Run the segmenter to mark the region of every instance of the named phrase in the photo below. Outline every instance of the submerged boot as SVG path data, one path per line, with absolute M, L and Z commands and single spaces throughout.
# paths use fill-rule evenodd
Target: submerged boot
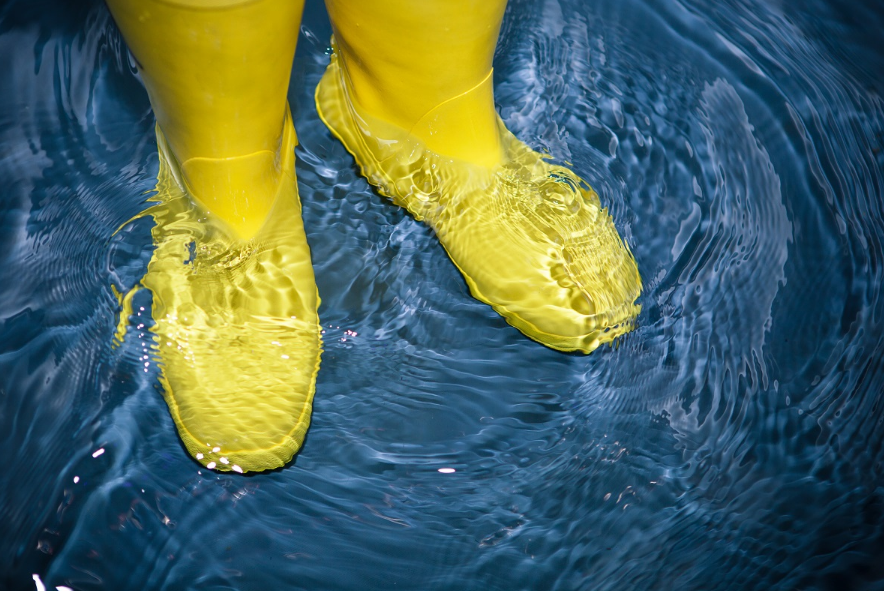
M 332 60 L 315 93 L 319 115 L 355 158 L 364 176 L 384 194 L 432 227 L 476 298 L 489 304 L 511 324 L 531 338 L 558 350 L 589 352 L 631 329 L 642 284 L 635 261 L 593 189 L 569 170 L 552 164 L 510 134 L 494 110 L 491 63 L 506 0 L 326 0 L 334 32 Z
M 110 8 L 138 64 L 156 115 L 160 170 L 154 204 L 148 211 L 157 222 L 152 231 L 155 248 L 142 284 L 153 294 L 154 343 L 166 400 L 183 443 L 193 457 L 210 469 L 242 472 L 277 468 L 287 463 L 302 444 L 309 422 L 321 348 L 317 309 L 319 301 L 302 220 L 294 167 L 296 137 L 285 98 L 303 3 L 289 0 L 109 0 Z

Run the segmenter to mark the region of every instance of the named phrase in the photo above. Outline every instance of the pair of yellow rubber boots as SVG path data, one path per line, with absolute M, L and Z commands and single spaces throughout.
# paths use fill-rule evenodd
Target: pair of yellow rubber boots
M 152 233 L 156 247 L 142 283 L 153 294 L 154 339 L 168 406 L 185 446 L 194 458 L 210 469 L 244 472 L 280 468 L 298 451 L 308 427 L 321 347 L 317 292 L 301 216 L 294 166 L 295 133 L 285 99 L 304 0 L 107 0 L 138 66 L 156 116 L 161 172 L 149 212 L 157 221 Z M 432 227 L 474 295 L 531 338 L 558 350 L 589 352 L 630 329 L 642 283 L 635 262 L 594 191 L 569 170 L 552 164 L 512 136 L 497 116 L 493 103 L 491 62 L 507 0 L 325 0 L 334 30 L 334 53 L 315 94 L 319 116 L 352 153 L 364 176 L 383 194 Z

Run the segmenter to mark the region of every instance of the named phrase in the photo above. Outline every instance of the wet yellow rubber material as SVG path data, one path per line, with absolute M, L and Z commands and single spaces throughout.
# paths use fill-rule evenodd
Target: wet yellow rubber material
M 180 166 L 181 181 L 193 198 L 243 240 L 257 234 L 274 204 L 280 171 L 277 160 L 280 147 L 290 75 L 304 0 L 107 0 L 108 6 L 129 47 L 147 89 L 156 120 Z
M 353 100 L 352 78 L 339 48 L 335 47 L 330 63 L 315 93 L 320 117 L 354 157 L 364 176 L 383 194 L 431 226 L 466 281 L 473 296 L 490 305 L 510 323 L 532 339 L 558 350 L 588 352 L 630 330 L 640 309 L 636 302 L 641 290 L 641 279 L 633 256 L 620 237 L 607 210 L 602 208 L 597 193 L 568 169 L 551 164 L 513 136 L 493 110 L 491 70 L 477 84 L 425 113 L 407 129 L 373 114 Z M 488 118 L 493 122 L 493 137 L 487 138 Z M 459 141 L 466 137 L 473 145 L 461 149 Z M 486 147 L 475 155 L 477 144 Z
M 278 185 L 268 221 L 250 241 L 231 236 L 226 226 L 218 224 L 191 200 L 181 185 L 181 170 L 161 130 L 156 129 L 161 162 L 154 204 L 147 212 L 157 221 L 152 233 L 155 249 L 142 283 L 153 295 L 154 338 L 165 399 L 184 445 L 192 456 L 209 469 L 242 472 L 272 469 L 285 465 L 300 448 L 309 424 L 321 349 L 317 310 L 319 302 L 307 241 L 303 228 L 294 167 L 294 132 L 289 115 L 284 122 Z
M 154 204 L 148 212 L 157 221 L 152 233 L 155 249 L 141 284 L 153 294 L 153 331 L 165 399 L 184 445 L 193 457 L 212 470 L 245 472 L 272 469 L 285 465 L 301 446 L 309 424 L 321 348 L 317 310 L 319 300 L 303 225 L 294 167 L 295 134 L 286 97 L 304 0 L 108 0 L 108 5 L 136 61 L 156 116 L 160 169 Z M 124 313 L 132 297 L 121 298 Z

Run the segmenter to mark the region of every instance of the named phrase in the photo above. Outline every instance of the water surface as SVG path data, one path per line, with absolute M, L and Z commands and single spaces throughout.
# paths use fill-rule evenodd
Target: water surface
M 645 283 L 637 331 L 588 356 L 562 354 L 533 343 L 473 298 L 431 232 L 370 189 L 345 150 L 318 120 L 311 96 L 328 60 L 330 28 L 321 2 L 307 2 L 289 96 L 299 137 L 297 172 L 319 290 L 325 343 L 311 429 L 302 452 L 285 470 L 250 476 L 211 474 L 189 458 L 178 439 L 150 360 L 150 296 L 140 293 L 122 346 L 112 343 L 119 310 L 113 290 L 126 291 L 141 279 L 152 250 L 149 217 L 127 223 L 146 207 L 158 169 L 153 115 L 120 37 L 101 2 L 7 1 L 0 8 L 0 451 L 0 589 L 36 589 L 35 574 L 48 589 L 413 589 L 417 590 L 624 589 L 884 589 L 884 248 L 884 102 L 884 53 L 880 45 L 884 11 L 877 3 L 674 0 L 511 0 L 495 59 L 495 93 L 500 114 L 517 137 L 577 171 L 598 191 L 635 255 Z

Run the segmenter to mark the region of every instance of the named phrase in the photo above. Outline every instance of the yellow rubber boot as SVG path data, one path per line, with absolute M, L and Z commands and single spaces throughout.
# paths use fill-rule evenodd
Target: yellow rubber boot
M 491 64 L 506 0 L 326 0 L 334 32 L 332 60 L 315 93 L 320 117 L 353 155 L 368 181 L 396 203 L 432 226 L 476 298 L 491 305 L 511 324 L 530 337 L 557 350 L 588 352 L 631 329 L 639 308 L 636 303 L 642 285 L 635 261 L 593 189 L 569 170 L 552 164 L 511 135 L 494 110 Z
M 279 153 L 286 110 L 286 97 L 304 0 L 108 0 L 108 5 L 134 57 L 149 94 L 156 119 L 178 164 L 188 193 L 217 218 L 225 222 L 240 238 L 249 239 L 257 233 L 272 207 L 280 177 Z
M 302 220 L 294 167 L 295 133 L 285 100 L 302 4 L 288 0 L 225 1 L 109 0 L 110 7 L 140 67 L 156 114 L 160 170 L 154 204 L 147 212 L 157 221 L 151 233 L 156 246 L 141 284 L 152 292 L 153 332 L 164 395 L 181 438 L 191 455 L 209 469 L 243 472 L 283 467 L 301 446 L 309 423 L 321 348 L 317 310 L 319 301 Z

